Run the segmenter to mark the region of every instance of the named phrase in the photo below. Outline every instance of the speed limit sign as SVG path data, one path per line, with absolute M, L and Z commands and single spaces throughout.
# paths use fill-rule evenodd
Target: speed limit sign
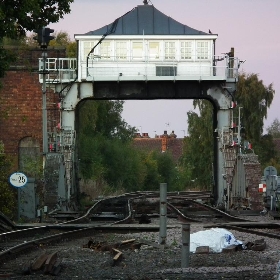
M 12 174 L 11 173 L 9 180 L 10 184 L 15 187 L 18 188 L 24 187 L 26 185 L 27 181 L 27 176 L 23 173 L 17 172 Z

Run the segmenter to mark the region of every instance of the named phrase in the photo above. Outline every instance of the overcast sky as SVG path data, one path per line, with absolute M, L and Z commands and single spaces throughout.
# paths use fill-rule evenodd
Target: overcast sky
M 216 55 L 230 51 L 231 46 L 235 48 L 235 56 L 246 61 L 239 70 L 249 73 L 257 73 L 266 86 L 272 83 L 276 92 L 272 105 L 268 112 L 268 117 L 265 121 L 265 128 L 269 126 L 275 118 L 280 119 L 280 66 L 280 0 L 162 0 L 150 0 L 155 8 L 174 19 L 193 28 L 206 32 L 210 29 L 214 33 L 219 35 L 216 44 Z M 173 129 L 179 138 L 187 134 L 187 112 L 193 109 L 192 100 L 156 100 L 154 101 L 126 101 L 124 108 L 123 117 L 130 125 L 138 127 L 140 132 L 148 132 L 152 137 L 156 133 L 161 135 L 165 129 L 170 133 Z M 57 23 L 49 26 L 57 31 L 67 31 L 73 40 L 75 34 L 83 34 L 101 27 L 110 23 L 135 7 L 143 4 L 143 0 L 75 0 L 71 7 L 71 13 L 67 15 Z

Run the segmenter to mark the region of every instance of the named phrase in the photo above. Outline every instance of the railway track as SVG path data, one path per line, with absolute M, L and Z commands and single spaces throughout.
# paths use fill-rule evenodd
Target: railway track
M 125 232 L 140 231 L 159 231 L 157 226 L 148 228 L 135 226 L 139 223 L 138 217 L 145 214 L 149 217 L 159 217 L 159 192 L 136 192 L 115 197 L 107 198 L 98 201 L 83 215 L 77 218 L 72 218 L 57 224 L 51 224 L 23 229 L 17 229 L 16 225 L 10 223 L 9 227 L 14 229 L 0 234 L 0 264 L 24 254 L 24 258 L 28 259 L 28 252 L 38 250 L 43 247 L 54 246 L 53 244 L 59 244 L 64 241 L 93 235 L 100 231 L 105 232 L 110 230 L 114 232 L 119 231 Z M 187 223 L 209 223 L 218 227 L 222 227 L 255 234 L 259 236 L 280 239 L 280 225 L 275 224 L 274 232 L 267 230 L 268 225 L 263 225 L 263 230 L 258 223 L 259 229 L 251 229 L 255 225 L 251 221 L 242 219 L 231 215 L 201 202 L 203 196 L 207 201 L 207 193 L 201 195 L 199 201 L 190 199 L 194 194 L 182 193 L 170 193 L 167 198 L 168 216 L 171 218 L 177 218 L 179 221 Z M 270 228 L 274 225 L 270 223 Z M 129 225 L 134 225 L 134 227 L 128 226 Z

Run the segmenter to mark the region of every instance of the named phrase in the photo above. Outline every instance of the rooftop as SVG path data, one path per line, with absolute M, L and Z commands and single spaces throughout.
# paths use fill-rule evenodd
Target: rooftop
M 118 18 L 112 23 L 101 28 L 93 31 L 88 32 L 83 35 L 102 35 L 106 34 L 123 35 L 214 35 L 212 34 L 206 33 L 192 28 L 188 26 L 178 22 L 175 20 L 156 9 L 153 5 L 149 5 L 140 5 L 134 8 L 122 16 Z

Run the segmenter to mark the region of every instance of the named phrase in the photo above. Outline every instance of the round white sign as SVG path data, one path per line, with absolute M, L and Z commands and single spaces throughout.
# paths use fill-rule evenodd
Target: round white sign
M 18 172 L 11 174 L 10 178 L 9 179 L 10 184 L 15 187 L 20 188 L 25 186 L 27 182 L 27 176 L 25 174 Z

